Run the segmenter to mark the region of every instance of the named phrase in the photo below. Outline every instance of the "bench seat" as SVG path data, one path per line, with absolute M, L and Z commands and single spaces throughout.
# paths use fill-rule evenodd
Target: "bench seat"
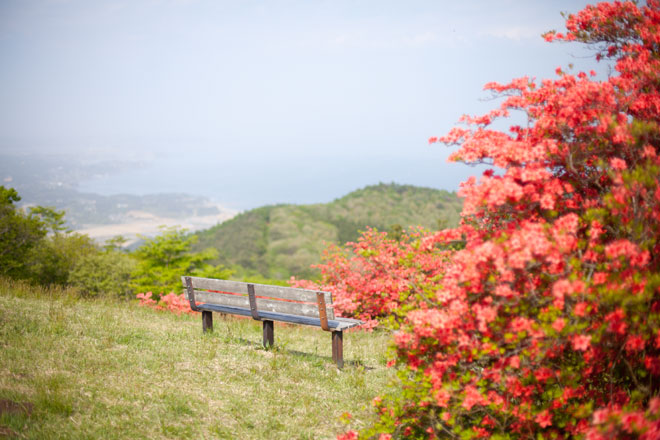
M 310 326 L 321 327 L 321 323 L 320 318 L 316 318 L 264 311 L 260 311 L 259 315 L 262 319 Z M 229 314 L 245 316 L 251 317 L 251 310 L 235 307 L 201 303 L 196 306 L 201 310 L 205 310 Z M 341 331 L 363 324 L 363 322 L 358 320 L 347 318 L 336 318 L 333 320 L 327 320 L 329 328 L 335 331 Z

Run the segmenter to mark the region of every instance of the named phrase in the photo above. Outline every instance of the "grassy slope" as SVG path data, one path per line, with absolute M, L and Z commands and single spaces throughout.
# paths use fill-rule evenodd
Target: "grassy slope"
M 267 206 L 246 212 L 211 229 L 197 233 L 200 239 L 197 248 L 214 247 L 221 253 L 218 262 L 231 266 L 239 266 L 269 278 L 285 279 L 293 275 L 309 278 L 315 277 L 318 273 L 309 267 L 320 262 L 320 255 L 328 243 L 343 243 L 358 239 L 358 231 L 370 226 L 382 230 L 389 230 L 395 223 L 404 227 L 420 225 L 428 229 L 436 229 L 440 220 L 449 226 L 457 224 L 462 204 L 455 194 L 434 189 L 392 184 L 379 184 L 353 192 L 328 204 Z
M 267 352 L 257 344 L 261 341 L 261 324 L 252 320 L 215 317 L 215 333 L 203 335 L 199 316 L 177 316 L 128 304 L 54 298 L 4 285 L 0 287 L 0 401 L 20 409 L 0 411 L 0 436 L 31 438 L 231 438 L 307 439 L 330 438 L 347 428 L 339 418 L 347 411 L 354 415 L 352 427 L 360 426 L 370 415 L 370 402 L 393 376 L 393 371 L 384 367 L 388 334 L 351 332 L 344 337 L 345 369 L 339 372 L 331 361 L 330 335 L 314 328 L 275 325 L 276 348 Z

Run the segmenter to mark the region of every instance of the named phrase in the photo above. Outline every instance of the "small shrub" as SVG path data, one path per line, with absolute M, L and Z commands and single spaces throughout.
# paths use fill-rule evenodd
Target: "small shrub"
M 132 257 L 117 251 L 101 252 L 84 256 L 76 262 L 69 275 L 69 283 L 80 291 L 83 296 L 88 297 L 110 296 L 121 298 L 132 298 L 131 275 L 136 263 Z
M 207 262 L 217 257 L 217 250 L 210 248 L 202 252 L 192 252 L 192 246 L 197 240 L 196 235 L 187 235 L 185 231 L 175 227 L 163 228 L 163 232 L 155 238 L 149 239 L 133 253 L 137 263 L 132 273 L 132 281 L 131 285 L 134 291 L 143 292 L 147 291 L 154 292 L 181 291 L 181 276 L 188 275 L 217 278 L 226 278 L 230 276 L 232 271 L 220 265 L 214 266 Z

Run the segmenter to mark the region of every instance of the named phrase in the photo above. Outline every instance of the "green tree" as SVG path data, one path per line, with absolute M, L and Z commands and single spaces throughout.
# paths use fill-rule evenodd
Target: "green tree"
M 109 239 L 105 241 L 103 249 L 108 252 L 114 251 L 121 252 L 124 250 L 124 246 L 128 240 L 122 235 L 118 235 Z
M 88 297 L 110 296 L 122 298 L 132 297 L 131 276 L 136 264 L 134 258 L 122 252 L 115 250 L 105 250 L 107 251 L 89 254 L 77 260 L 70 272 L 68 280 L 69 284 L 77 288 L 83 296 Z
M 70 272 L 79 258 L 99 252 L 89 236 L 64 231 L 64 212 L 50 207 L 33 206 L 27 212 L 18 208 L 15 203 L 21 200 L 15 189 L 0 186 L 0 274 L 14 279 L 24 279 L 41 284 L 67 284 Z
M 78 261 L 88 256 L 97 254 L 99 251 L 96 245 L 89 236 L 77 233 L 55 233 L 44 237 L 39 244 L 32 249 L 27 269 L 29 273 L 29 278 L 37 283 L 45 285 L 53 284 L 64 285 L 68 284 L 70 274 Z
M 40 284 L 55 284 L 64 285 L 68 284 L 70 273 L 79 260 L 89 256 L 98 254 L 99 250 L 97 246 L 89 236 L 69 231 L 65 229 L 64 211 L 58 211 L 54 208 L 50 207 L 35 206 L 30 208 L 30 217 L 37 219 L 47 231 L 47 235 L 43 237 L 39 245 L 34 247 L 30 254 L 30 260 L 27 268 L 30 274 L 30 278 Z
M 28 264 L 31 253 L 46 235 L 48 229 L 38 216 L 27 214 L 16 207 L 15 203 L 21 200 L 15 189 L 0 186 L 0 275 L 23 279 L 29 278 Z
M 192 252 L 192 246 L 197 240 L 197 235 L 188 235 L 185 230 L 177 227 L 163 227 L 161 234 L 152 239 L 146 239 L 145 243 L 133 253 L 137 260 L 137 264 L 133 274 L 132 288 L 137 292 L 153 292 L 155 296 L 162 293 L 181 290 L 180 276 L 189 275 L 217 278 L 228 278 L 233 272 L 221 265 L 215 266 L 207 263 L 218 256 L 217 250 L 210 248 L 200 252 Z
M 39 219 L 49 232 L 54 233 L 60 233 L 66 231 L 64 217 L 66 212 L 62 211 L 58 211 L 54 208 L 50 207 L 35 206 L 30 208 L 30 215 Z

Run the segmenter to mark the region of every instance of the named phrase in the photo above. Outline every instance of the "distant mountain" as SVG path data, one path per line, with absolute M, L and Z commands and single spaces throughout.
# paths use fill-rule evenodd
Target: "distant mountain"
M 343 243 L 356 240 L 362 230 L 369 226 L 385 231 L 419 225 L 432 230 L 442 226 L 457 226 L 462 203 L 455 194 L 441 190 L 394 184 L 380 184 L 361 189 L 326 204 L 265 206 L 245 212 L 210 229 L 197 232 L 199 239 L 197 249 L 212 247 L 217 248 L 220 254 L 217 263 L 239 268 L 239 275 L 256 275 L 274 279 L 286 279 L 292 275 L 309 278 L 317 277 L 318 271 L 309 267 L 320 262 L 320 256 L 328 243 Z

